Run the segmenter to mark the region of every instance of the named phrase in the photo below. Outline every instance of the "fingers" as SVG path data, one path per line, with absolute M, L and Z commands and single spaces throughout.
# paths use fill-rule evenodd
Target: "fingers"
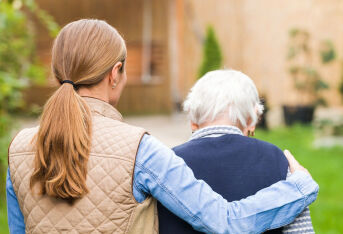
M 295 159 L 293 155 L 286 149 L 285 151 L 284 149 L 284 153 L 289 163 L 289 164 L 293 163 L 293 162 Z
M 311 174 L 307 171 L 308 170 L 299 164 L 299 163 L 294 157 L 288 150 L 284 150 L 285 157 L 286 157 L 289 163 L 290 172 L 292 173 L 296 171 L 302 171 L 310 175 Z
M 284 150 L 284 153 L 289 163 L 289 167 L 292 174 L 294 172 L 296 167 L 298 167 L 299 164 L 294 157 L 288 150 Z

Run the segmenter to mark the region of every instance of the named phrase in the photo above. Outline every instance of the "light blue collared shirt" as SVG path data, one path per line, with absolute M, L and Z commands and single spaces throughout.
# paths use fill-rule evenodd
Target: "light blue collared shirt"
M 259 233 L 269 229 L 281 227 L 293 221 L 302 210 L 316 199 L 318 191 L 318 185 L 309 175 L 300 171 L 294 173 L 288 178 L 260 191 L 254 195 L 239 201 L 228 202 L 221 196 L 213 191 L 204 181 L 196 180 L 191 170 L 180 157 L 176 156 L 172 150 L 165 146 L 152 136 L 146 134 L 140 143 L 136 158 L 133 184 L 133 193 L 136 200 L 142 203 L 150 194 L 174 213 L 192 225 L 194 229 L 208 233 Z M 9 227 L 11 233 L 25 233 L 24 219 L 19 206 L 8 171 L 6 187 Z

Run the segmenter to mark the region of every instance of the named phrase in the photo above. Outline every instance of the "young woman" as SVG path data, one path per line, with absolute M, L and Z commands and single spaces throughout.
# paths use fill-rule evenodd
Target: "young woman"
M 79 20 L 65 26 L 55 40 L 52 51 L 52 73 L 61 85 L 45 105 L 39 126 L 22 130 L 13 140 L 9 149 L 9 168 L 7 182 L 7 197 L 9 225 L 11 233 L 108 233 L 158 233 L 158 222 L 156 212 L 156 199 L 199 231 L 214 233 L 260 232 L 268 228 L 278 227 L 292 221 L 302 210 L 316 199 L 318 186 L 307 172 L 289 154 L 290 166 L 294 172 L 292 176 L 244 200 L 229 203 L 202 181 L 198 181 L 183 160 L 141 128 L 124 123 L 120 114 L 114 107 L 118 102 L 127 79 L 125 71 L 126 48 L 124 40 L 113 27 L 101 20 Z M 279 197 L 274 202 L 271 197 Z

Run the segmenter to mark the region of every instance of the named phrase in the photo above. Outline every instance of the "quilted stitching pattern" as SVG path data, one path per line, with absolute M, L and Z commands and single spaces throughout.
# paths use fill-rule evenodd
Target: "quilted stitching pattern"
M 98 100 L 86 99 L 93 113 L 92 147 L 88 165 L 87 185 L 90 192 L 83 198 L 71 205 L 61 200 L 29 192 L 29 180 L 33 170 L 34 148 L 31 142 L 39 127 L 22 130 L 12 142 L 9 152 L 11 177 L 20 206 L 24 215 L 27 233 L 125 233 L 130 229 L 129 222 L 134 210 L 140 205 L 134 199 L 132 192 L 132 176 L 137 148 L 145 129 L 134 127 L 121 122 L 121 115 L 112 107 Z M 152 218 L 152 222 L 157 222 Z

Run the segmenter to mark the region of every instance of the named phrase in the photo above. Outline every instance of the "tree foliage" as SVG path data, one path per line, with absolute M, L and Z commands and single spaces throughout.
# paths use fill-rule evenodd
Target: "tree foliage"
M 213 27 L 209 26 L 207 29 L 206 36 L 203 48 L 203 58 L 202 63 L 200 67 L 198 76 L 201 77 L 208 72 L 214 70 L 221 68 L 222 64 L 222 54 L 220 46 Z
M 51 35 L 56 35 L 58 31 L 58 26 L 48 14 L 37 6 L 33 0 L 22 0 L 6 1 L 2 0 L 0 3 L 0 138 L 8 136 L 11 126 L 10 113 L 23 106 L 23 102 L 22 91 L 32 83 L 45 81 L 46 73 L 45 67 L 40 63 L 36 54 L 35 37 L 35 33 L 32 22 L 29 19 L 26 14 L 28 10 L 35 15 L 48 29 Z M 26 9 L 25 13 L 23 9 Z

